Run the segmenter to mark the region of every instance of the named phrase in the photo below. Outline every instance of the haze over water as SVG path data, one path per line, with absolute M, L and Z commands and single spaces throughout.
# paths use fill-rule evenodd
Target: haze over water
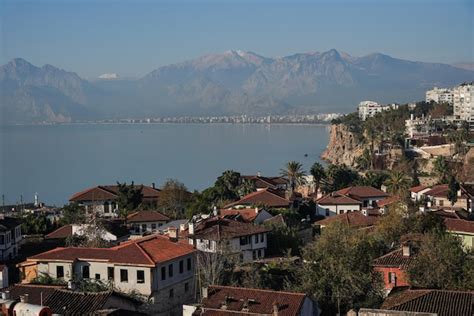
M 158 187 L 168 178 L 175 178 L 182 182 L 191 190 L 201 190 L 213 184 L 216 178 L 225 170 L 232 169 L 245 174 L 255 174 L 260 171 L 264 176 L 277 175 L 287 161 L 294 160 L 302 162 L 307 172 L 312 163 L 317 160 L 328 143 L 328 130 L 327 126 L 305 125 L 250 125 L 216 124 L 113 124 L 109 125 L 77 125 L 0 127 L 0 195 L 5 194 L 5 204 L 14 204 L 20 201 L 20 194 L 27 203 L 33 201 L 34 193 L 38 192 L 40 200 L 48 204 L 63 205 L 73 193 L 92 186 L 110 184 L 122 181 L 149 184 L 155 182 Z

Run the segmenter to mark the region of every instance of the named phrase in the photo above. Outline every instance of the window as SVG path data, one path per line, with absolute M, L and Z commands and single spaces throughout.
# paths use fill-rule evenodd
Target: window
M 166 278 L 166 267 L 162 267 L 161 270 L 161 280 L 165 280 Z
M 191 258 L 187 258 L 187 270 L 190 271 L 191 269 Z
M 257 243 L 259 242 L 259 237 L 257 233 L 254 238 L 256 244 Z
M 63 278 L 64 276 L 64 267 L 62 266 L 56 266 L 56 278 Z
M 87 279 L 90 277 L 90 273 L 89 266 L 83 266 L 82 269 L 82 278 Z
M 107 270 L 108 276 L 108 280 L 114 280 L 114 267 L 108 267 Z
M 247 245 L 248 243 L 248 237 L 246 236 L 242 237 L 240 237 L 240 245 Z
M 179 273 L 183 273 L 184 269 L 184 263 L 182 259 L 179 263 Z
M 142 232 L 145 232 L 147 229 L 147 225 L 146 224 L 142 224 L 141 226 L 142 228 Z
M 257 253 L 258 253 L 258 258 L 262 258 L 262 253 L 260 249 L 259 249 Z
M 252 253 L 253 260 L 256 260 L 257 258 L 256 252 L 255 249 Z
M 395 284 L 396 282 L 396 273 L 390 272 L 388 273 L 389 281 L 391 284 Z
M 173 298 L 174 296 L 174 289 L 170 289 L 169 294 L 169 298 Z
M 187 281 L 184 285 L 184 291 L 187 292 L 189 291 L 189 284 Z
M 141 228 L 137 225 L 132 226 L 134 227 L 134 231 L 137 233 L 139 233 L 140 229 Z
M 5 236 L 4 235 L 0 235 L 0 244 L 3 244 L 1 245 L 5 244 Z
M 168 267 L 168 274 L 170 278 L 173 277 L 173 264 L 170 264 Z
M 100 274 L 96 273 L 95 275 L 95 279 L 98 280 L 100 280 Z
M 137 283 L 141 284 L 145 283 L 145 274 L 143 270 L 137 270 Z
M 152 230 L 156 230 L 156 223 L 152 223 L 151 226 Z
M 329 209 L 326 209 L 325 211 L 327 217 L 328 215 L 329 217 L 330 213 Z
M 120 269 L 120 281 L 125 283 L 128 282 L 128 270 L 124 269 Z
M 265 235 L 263 232 L 260 236 L 260 242 L 264 242 L 264 239 Z

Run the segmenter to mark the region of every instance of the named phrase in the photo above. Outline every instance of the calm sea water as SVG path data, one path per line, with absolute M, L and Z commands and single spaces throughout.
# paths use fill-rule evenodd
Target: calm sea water
M 115 124 L 107 125 L 16 126 L 12 127 L 1 127 L 0 132 L 0 195 L 4 194 L 6 204 L 16 204 L 22 194 L 24 201 L 33 201 L 34 193 L 38 192 L 41 201 L 51 204 L 63 205 L 73 193 L 98 184 L 113 184 L 117 181 L 123 181 L 148 184 L 155 182 L 158 187 L 168 178 L 175 178 L 184 183 L 191 190 L 200 190 L 212 185 L 214 181 L 224 170 L 231 169 L 247 174 L 277 175 L 286 162 L 290 160 L 300 161 L 308 169 L 314 161 L 318 160 L 328 141 L 328 130 L 327 126 L 301 125 L 284 125 L 178 124 Z

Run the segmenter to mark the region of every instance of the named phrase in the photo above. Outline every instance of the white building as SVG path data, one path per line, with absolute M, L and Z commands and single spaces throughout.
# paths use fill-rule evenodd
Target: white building
M 8 268 L 6 265 L 2 264 L 0 264 L 0 288 L 5 288 L 9 286 Z
M 418 137 L 422 137 L 427 136 L 429 135 L 432 128 L 431 125 L 431 117 L 429 116 L 425 117 L 424 115 L 420 117 L 415 118 L 413 114 L 411 114 L 411 117 L 405 121 L 405 129 L 406 133 L 410 139 Z
M 364 121 L 368 118 L 373 116 L 380 112 L 398 108 L 398 104 L 383 105 L 376 103 L 378 102 L 372 101 L 361 101 L 358 106 L 358 110 L 359 118 Z
M 453 108 L 454 116 L 458 117 L 462 120 L 470 122 L 474 122 L 474 90 L 473 83 L 466 84 L 462 84 L 454 88 L 453 91 L 454 99 L 453 104 Z
M 19 248 L 19 243 L 22 239 L 21 230 L 21 222 L 19 219 L 11 217 L 6 217 L 2 214 L 0 214 L 0 260 L 3 261 L 11 260 L 17 256 Z
M 452 89 L 444 88 L 439 88 L 435 87 L 434 89 L 426 91 L 426 99 L 425 97 L 426 102 L 430 102 L 443 103 L 453 104 L 453 91 Z
M 141 210 L 128 215 L 126 221 L 132 234 L 141 234 L 158 231 L 159 228 L 170 220 L 169 217 L 157 211 L 146 210 Z
M 189 231 L 188 239 L 190 243 L 197 249 L 204 252 L 234 254 L 239 256 L 241 261 L 247 262 L 265 257 L 265 253 L 267 246 L 267 235 L 268 229 L 257 225 L 217 217 L 213 217 L 197 223 L 189 223 L 188 227 Z
M 155 314 L 175 312 L 180 310 L 182 304 L 191 302 L 194 296 L 194 285 L 195 251 L 193 247 L 177 238 L 177 231 L 169 237 L 159 235 L 152 235 L 144 238 L 133 240 L 111 248 L 80 248 L 76 247 L 58 248 L 30 257 L 26 261 L 19 264 L 23 283 L 28 283 L 41 274 L 66 281 L 77 279 L 84 279 L 99 280 L 103 282 L 111 282 L 116 290 L 125 293 L 137 293 L 141 295 L 154 305 L 151 308 Z

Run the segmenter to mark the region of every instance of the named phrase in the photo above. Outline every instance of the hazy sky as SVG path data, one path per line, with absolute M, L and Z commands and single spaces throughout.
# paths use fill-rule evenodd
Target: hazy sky
M 115 1 L 107 0 L 85 1 L 57 0 L 42 1 L 0 0 L 0 65 L 16 57 L 22 57 L 36 65 L 51 64 L 90 78 L 106 72 L 115 72 L 127 76 L 140 76 L 162 65 L 178 62 L 205 54 L 233 49 L 250 50 L 266 56 L 282 56 L 298 52 L 323 51 L 333 48 L 358 56 L 374 52 L 382 52 L 396 57 L 414 60 L 451 63 L 456 62 L 473 62 L 474 40 L 474 0 L 395 0 L 260 1 L 233 1 L 229 0 L 209 1 L 139 1 Z

